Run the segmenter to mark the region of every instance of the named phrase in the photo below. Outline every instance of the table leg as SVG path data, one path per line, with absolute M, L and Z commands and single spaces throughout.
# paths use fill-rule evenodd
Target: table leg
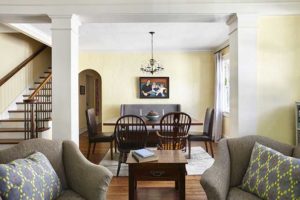
M 179 182 L 178 180 L 179 188 L 179 199 L 181 200 L 185 200 L 185 166 L 181 166 L 180 168 L 179 177 Z
M 134 200 L 135 198 L 135 180 L 134 178 L 132 166 L 129 165 L 129 178 L 128 176 L 129 180 L 129 185 L 128 183 L 129 191 L 129 200 Z

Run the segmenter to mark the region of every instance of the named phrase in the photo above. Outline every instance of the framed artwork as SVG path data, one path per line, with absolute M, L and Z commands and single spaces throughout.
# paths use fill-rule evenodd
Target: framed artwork
M 169 77 L 140 77 L 139 80 L 139 90 L 140 98 L 169 98 Z
M 85 95 L 85 86 L 84 85 L 80 85 L 80 95 Z

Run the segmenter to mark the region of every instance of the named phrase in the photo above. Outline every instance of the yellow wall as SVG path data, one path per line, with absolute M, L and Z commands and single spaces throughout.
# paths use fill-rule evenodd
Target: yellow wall
M 149 53 L 113 53 L 91 52 L 80 52 L 80 70 L 89 69 L 93 69 L 101 75 L 102 81 L 102 113 L 103 121 L 113 117 L 118 117 L 120 112 L 120 104 L 145 103 L 161 104 L 179 103 L 182 107 L 182 111 L 189 113 L 193 117 L 203 120 L 206 107 L 213 106 L 214 96 L 214 61 L 212 52 L 174 52 L 156 53 L 155 58 L 161 62 L 165 66 L 165 71 L 156 76 L 170 76 L 170 99 L 138 99 L 138 77 L 143 76 L 149 76 L 142 73 L 139 69 L 142 63 L 149 59 Z M 109 130 L 105 126 L 103 130 Z
M 266 136 L 286 143 L 293 144 L 295 143 L 295 113 L 294 109 L 295 101 L 300 99 L 300 17 L 292 16 L 287 16 L 283 17 L 263 17 L 259 20 L 258 33 L 258 60 L 257 77 L 258 97 L 257 101 L 258 109 L 258 134 Z
M 30 86 L 37 77 L 51 65 L 51 53 L 50 49 L 48 49 L 42 53 L 21 70 L 13 77 L 8 81 L 4 85 L 0 86 L 0 114 L 14 101 L 16 97 L 22 93 L 26 87 Z M 3 77 L 19 64 L 27 58 L 41 46 L 41 43 L 38 42 L 20 33 L 0 33 L 0 52 L 2 53 L 1 60 L 0 75 L 0 79 Z

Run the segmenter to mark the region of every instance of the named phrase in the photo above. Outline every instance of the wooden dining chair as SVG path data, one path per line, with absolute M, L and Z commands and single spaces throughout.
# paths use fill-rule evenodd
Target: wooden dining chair
M 214 157 L 214 154 L 212 146 L 213 138 L 212 134 L 213 132 L 214 111 L 214 109 L 212 108 L 207 108 L 206 110 L 204 124 L 203 128 L 203 132 L 190 132 L 188 136 L 188 156 L 190 159 L 191 155 L 191 141 L 202 141 L 205 143 L 206 151 L 207 153 L 208 151 L 207 142 L 209 142 L 212 157 Z
M 143 119 L 141 117 L 134 115 L 124 115 L 118 119 L 116 124 L 114 133 L 116 138 L 117 146 L 119 152 L 120 152 L 117 172 L 117 176 L 119 175 L 120 167 L 121 167 L 121 163 L 125 163 L 129 152 L 132 150 L 141 149 L 141 148 L 145 148 L 147 140 L 148 134 L 147 128 L 145 123 Z
M 91 144 L 94 144 L 92 153 L 94 154 L 96 145 L 97 143 L 106 142 L 110 142 L 110 147 L 111 159 L 113 159 L 113 150 L 114 134 L 112 133 L 103 133 L 102 130 L 102 124 L 97 125 L 96 120 L 95 109 L 93 108 L 91 108 L 86 110 L 86 118 L 88 130 L 88 137 L 89 143 L 88 148 L 87 159 L 89 159 Z
M 159 144 L 158 149 L 171 150 L 186 150 L 186 142 L 191 123 L 191 117 L 187 114 L 183 112 L 170 112 L 172 113 L 168 113 L 161 118 L 160 125 L 160 129 L 157 133 L 159 140 Z

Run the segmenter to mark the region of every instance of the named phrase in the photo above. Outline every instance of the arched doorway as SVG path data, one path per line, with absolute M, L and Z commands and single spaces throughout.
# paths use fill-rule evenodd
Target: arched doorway
M 102 82 L 100 74 L 94 70 L 90 69 L 82 70 L 79 74 L 79 130 L 80 128 L 79 133 L 84 133 L 87 129 L 86 118 L 85 113 L 86 109 L 91 108 L 95 108 L 97 124 L 98 123 L 102 122 Z

